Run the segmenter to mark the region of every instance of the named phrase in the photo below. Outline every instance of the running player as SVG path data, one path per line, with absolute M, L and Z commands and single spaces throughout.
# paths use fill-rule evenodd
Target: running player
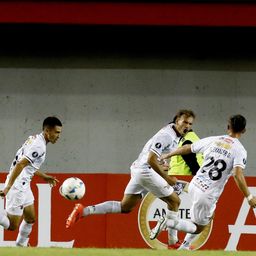
M 203 160 L 203 158 L 202 154 L 198 153 L 198 154 L 193 153 L 182 156 L 180 155 L 172 156 L 168 168 L 168 175 L 175 175 L 173 176 L 182 175 L 195 175 L 196 173 L 199 169 L 202 164 Z M 168 248 L 171 249 L 176 249 L 180 247 L 182 243 L 178 238 L 178 231 L 174 229 L 168 228 L 167 227 L 168 235 Z M 187 144 L 191 144 L 194 142 L 199 140 L 199 138 L 196 133 L 192 130 L 191 130 L 186 133 L 184 137 L 182 137 L 178 145 L 178 147 L 182 147 L 182 146 Z M 184 188 L 185 184 L 179 183 L 177 183 L 175 187 L 176 187 L 180 186 L 180 190 Z M 175 116 L 173 121 L 175 124 L 175 121 L 176 117 Z M 179 241 L 175 243 L 174 241 Z M 177 191 L 177 189 L 174 190 Z
M 84 207 L 82 204 L 76 204 L 72 212 L 69 216 L 66 222 L 66 227 L 68 228 L 74 225 L 80 218 L 93 214 L 120 213 L 129 213 L 140 201 L 147 192 L 151 192 L 157 197 L 167 203 L 167 214 L 168 218 L 177 219 L 178 211 L 180 200 L 178 196 L 174 191 L 173 186 L 176 182 L 176 178 L 170 176 L 165 172 L 162 163 L 158 160 L 163 153 L 167 153 L 177 148 L 180 138 L 186 134 L 191 129 L 195 116 L 192 110 L 180 110 L 177 114 L 177 118 L 175 124 L 169 124 L 156 133 L 145 145 L 137 160 L 131 165 L 131 178 L 124 192 L 124 196 L 121 202 L 119 201 L 108 201 L 96 205 Z
M 50 141 L 52 144 L 56 143 L 60 135 L 62 128 L 62 123 L 57 117 L 47 117 L 43 123 L 43 132 L 39 134 L 29 137 L 17 152 L 10 168 L 9 174 L 7 176 L 4 189 L 0 193 L 1 196 L 6 198 L 6 207 L 4 212 L 0 213 L 0 225 L 7 229 L 12 231 L 17 229 L 19 227 L 19 232 L 16 241 L 16 245 L 19 246 L 26 247 L 28 243 L 30 233 L 31 233 L 33 224 L 35 220 L 34 197 L 30 187 L 30 181 L 35 174 L 41 177 L 52 186 L 55 186 L 58 181 L 55 177 L 42 173 L 39 169 L 41 165 L 44 161 L 46 156 L 46 146 Z M 23 214 L 23 219 L 20 225 L 19 224 Z
M 192 206 L 190 211 L 191 215 L 191 221 L 179 219 L 175 221 L 160 217 L 156 226 L 151 230 L 150 237 L 151 239 L 155 239 L 162 229 L 166 227 L 173 228 L 191 234 L 187 234 L 183 243 L 179 249 L 189 250 L 191 243 L 198 233 L 202 232 L 203 230 L 211 220 L 215 210 L 217 202 L 224 189 L 224 187 L 231 175 L 233 175 L 235 181 L 245 198 L 247 198 L 249 205 L 254 208 L 256 207 L 256 198 L 249 191 L 243 173 L 246 165 L 247 153 L 245 149 L 239 140 L 240 136 L 245 132 L 246 120 L 242 115 L 233 115 L 228 121 L 228 135 L 207 137 L 196 142 L 191 145 L 186 145 L 173 151 L 173 152 L 162 155 L 161 159 L 166 159 L 175 155 L 179 155 L 188 154 L 192 152 L 196 153 L 201 152 L 204 156 L 204 163 L 190 183 L 188 190 L 192 200 Z

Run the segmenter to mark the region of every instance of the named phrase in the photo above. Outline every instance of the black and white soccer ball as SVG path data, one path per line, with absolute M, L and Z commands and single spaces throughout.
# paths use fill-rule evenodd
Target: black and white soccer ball
M 78 200 L 82 198 L 85 195 L 86 189 L 84 182 L 80 179 L 76 177 L 69 177 L 71 178 L 67 178 L 60 187 L 59 190 L 60 194 L 65 198 L 69 200 Z

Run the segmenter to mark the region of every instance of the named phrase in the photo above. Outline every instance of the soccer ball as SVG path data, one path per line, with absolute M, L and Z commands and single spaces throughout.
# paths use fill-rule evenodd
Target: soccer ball
M 60 187 L 59 190 L 60 194 L 65 198 L 69 200 L 78 200 L 82 198 L 84 196 L 86 189 L 84 182 L 80 179 L 76 177 L 71 177 L 67 179 L 66 179 Z

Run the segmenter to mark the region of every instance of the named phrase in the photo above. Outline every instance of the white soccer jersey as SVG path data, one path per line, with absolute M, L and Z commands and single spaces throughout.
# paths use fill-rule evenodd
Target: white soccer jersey
M 225 185 L 232 174 L 233 167 L 239 166 L 244 170 L 246 166 L 247 153 L 245 149 L 238 139 L 231 137 L 227 135 L 222 136 L 214 136 L 205 138 L 198 141 L 192 144 L 191 148 L 193 153 L 203 153 L 204 157 L 204 162 L 203 164 L 194 177 L 191 182 L 202 191 L 215 197 L 219 197 L 223 190 Z
M 148 163 L 147 162 L 150 151 L 154 152 L 158 157 L 160 157 L 162 153 L 168 153 L 173 150 L 177 148 L 180 139 L 177 135 L 173 128 L 174 124 L 169 124 L 160 130 L 146 143 L 141 152 L 138 158 L 133 164 L 133 166 L 140 168 L 146 168 L 150 167 Z
M 29 165 L 24 168 L 16 179 L 13 185 L 16 189 L 24 190 L 29 187 L 30 182 L 34 174 L 44 161 L 46 156 L 46 142 L 44 137 L 42 133 L 37 135 L 31 136 L 26 140 L 22 146 L 17 152 L 15 157 L 10 168 L 10 170 L 5 183 L 7 185 L 8 181 L 13 169 L 17 163 L 19 161 L 23 158 L 26 158 L 30 163 Z

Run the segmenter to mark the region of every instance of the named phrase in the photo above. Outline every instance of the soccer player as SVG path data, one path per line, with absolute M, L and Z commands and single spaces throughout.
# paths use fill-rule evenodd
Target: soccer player
M 47 117 L 43 122 L 43 129 L 42 133 L 29 137 L 17 152 L 13 161 L 6 179 L 4 189 L 0 192 L 0 196 L 5 197 L 6 203 L 5 211 L 0 214 L 0 225 L 7 229 L 12 231 L 17 229 L 19 227 L 19 232 L 16 241 L 16 245 L 24 247 L 28 245 L 29 236 L 32 230 L 32 227 L 35 220 L 34 197 L 30 187 L 30 182 L 34 174 L 41 177 L 52 186 L 55 186 L 58 181 L 55 177 L 42 173 L 39 169 L 41 165 L 44 161 L 46 156 L 46 146 L 50 141 L 52 144 L 56 143 L 60 136 L 62 129 L 62 123 L 57 117 Z M 20 225 L 19 224 L 23 214 L 23 219 Z
M 177 219 L 178 211 L 180 200 L 178 196 L 174 191 L 173 186 L 176 182 L 176 178 L 169 176 L 164 170 L 162 164 L 159 160 L 162 153 L 167 153 L 176 148 L 181 137 L 185 135 L 191 128 L 195 117 L 195 114 L 190 110 L 180 110 L 177 114 L 177 119 L 175 123 L 169 124 L 156 133 L 145 145 L 138 158 L 131 166 L 131 178 L 124 192 L 124 196 L 121 202 L 119 201 L 108 201 L 96 205 L 84 207 L 82 204 L 76 204 L 72 212 L 69 216 L 66 222 L 66 228 L 70 227 L 81 218 L 93 214 L 120 213 L 128 213 L 132 211 L 135 206 L 139 203 L 142 198 L 147 192 L 151 192 L 157 197 L 167 203 L 167 216 L 170 218 Z
M 183 155 L 184 156 L 178 155 L 171 157 L 168 167 L 168 175 L 175 175 L 173 176 L 182 175 L 195 175 L 196 173 L 199 169 L 202 164 L 203 160 L 203 157 L 201 153 L 196 154 L 194 153 L 189 153 L 191 154 Z M 178 239 L 178 235 L 177 230 L 169 228 L 167 228 L 168 234 L 168 248 L 171 249 L 175 249 L 179 248 L 182 242 Z M 182 147 L 184 145 L 191 144 L 194 142 L 199 140 L 199 138 L 195 132 L 192 129 L 186 133 L 184 137 L 182 137 L 178 145 L 178 147 Z M 175 115 L 173 122 L 174 124 L 176 120 L 176 116 Z M 182 185 L 177 183 L 175 187 L 177 186 L 181 186 Z M 183 188 L 183 185 L 182 187 L 179 188 Z M 177 191 L 176 188 L 175 191 Z M 177 241 L 179 242 L 174 242 Z
M 204 156 L 204 163 L 192 180 L 188 188 L 189 193 L 192 199 L 191 216 L 191 221 L 179 219 L 177 220 L 172 220 L 160 217 L 156 226 L 151 230 L 150 237 L 152 239 L 156 238 L 162 229 L 166 227 L 173 228 L 191 234 L 187 234 L 183 243 L 179 249 L 182 250 L 189 250 L 191 243 L 197 234 L 201 232 L 211 220 L 215 210 L 217 202 L 224 189 L 224 186 L 232 174 L 238 187 L 244 196 L 248 201 L 249 205 L 254 208 L 256 207 L 256 198 L 249 191 L 243 173 L 246 165 L 247 153 L 239 139 L 246 130 L 246 119 L 241 115 L 234 115 L 228 119 L 227 135 L 215 136 L 204 138 L 190 145 L 186 145 L 173 151 L 173 152 L 162 155 L 161 159 L 166 159 L 175 155 L 181 155 L 188 154 L 192 152 L 196 153 L 201 152 Z

